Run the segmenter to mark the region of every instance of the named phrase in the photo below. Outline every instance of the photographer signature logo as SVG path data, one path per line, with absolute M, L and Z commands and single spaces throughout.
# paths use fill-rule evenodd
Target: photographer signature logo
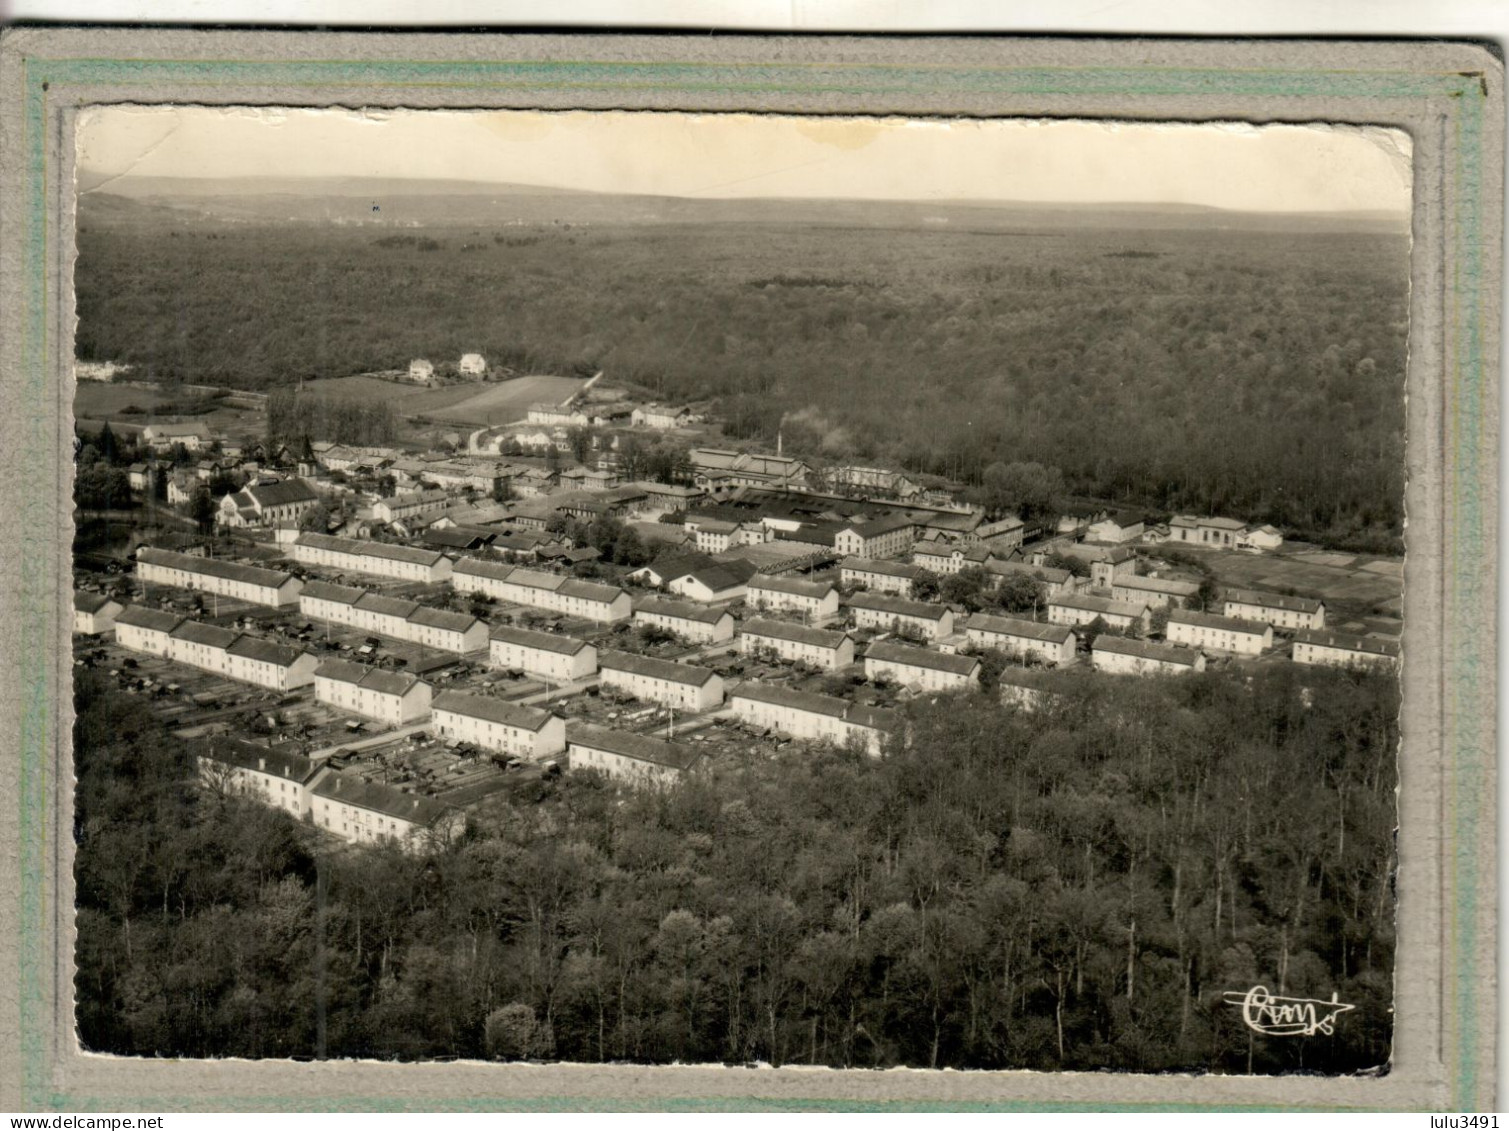
M 1339 1002 L 1335 991 L 1329 1001 L 1271 995 L 1265 986 L 1255 986 L 1244 993 L 1229 991 L 1223 995 L 1225 1003 L 1241 1006 L 1245 1024 L 1256 1032 L 1272 1036 L 1312 1036 L 1318 1034 L 1333 1035 L 1336 1019 L 1340 1014 L 1353 1010 L 1356 1006 Z

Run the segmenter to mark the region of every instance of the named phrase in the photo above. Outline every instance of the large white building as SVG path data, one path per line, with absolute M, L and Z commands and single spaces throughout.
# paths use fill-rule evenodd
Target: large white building
M 128 605 L 116 618 L 116 641 L 123 647 L 133 651 L 169 658 L 172 643 L 172 634 L 185 619 L 178 615 L 137 605 Z
M 1401 646 L 1397 640 L 1375 638 L 1333 631 L 1302 630 L 1296 633 L 1292 650 L 1292 658 L 1296 663 L 1346 667 L 1372 667 L 1390 669 L 1398 664 Z
M 435 728 L 447 739 L 470 743 L 489 750 L 530 758 L 544 758 L 565 750 L 565 725 L 561 718 L 544 709 L 462 692 L 446 691 L 432 700 L 432 717 Z
M 1199 593 L 1199 583 L 1194 581 L 1129 574 L 1113 578 L 1109 587 L 1095 588 L 1090 591 L 1092 595 L 1130 604 L 1145 604 L 1153 608 L 1168 606 L 1178 609 Z
M 430 714 L 432 691 L 430 685 L 412 674 L 385 670 L 346 660 L 325 659 L 314 671 L 315 699 L 339 710 L 352 712 L 396 727 L 419 721 Z
M 136 554 L 136 573 L 142 582 L 192 589 L 253 604 L 272 607 L 282 607 L 297 604 L 303 582 L 285 572 L 228 561 L 185 554 L 144 546 Z
M 294 524 L 321 501 L 319 495 L 307 481 L 300 477 L 282 481 L 250 485 L 221 499 L 215 517 L 218 524 L 232 528 L 261 525 L 266 526 Z
M 838 591 L 831 583 L 806 581 L 795 579 L 757 574 L 750 578 L 747 587 L 746 604 L 757 610 L 795 612 L 804 615 L 810 623 L 820 623 L 838 615 L 840 603 Z
M 373 520 L 384 523 L 391 523 L 443 513 L 450 505 L 452 499 L 446 492 L 439 490 L 402 493 L 378 500 L 372 505 Z
M 124 605 L 103 594 L 79 591 L 74 593 L 73 633 L 81 635 L 98 635 L 114 630 L 116 616 L 123 611 Z
M 659 703 L 689 711 L 709 711 L 720 705 L 724 698 L 724 686 L 722 678 L 709 669 L 646 656 L 614 651 L 600 653 L 601 685 L 632 697 Z
M 872 757 L 880 754 L 884 738 L 896 728 L 899 719 L 893 712 L 857 704 L 839 698 L 799 691 L 779 685 L 748 681 L 736 686 L 729 696 L 729 703 L 734 715 L 747 725 L 772 730 L 799 740 L 844 746 L 856 740 Z
M 970 655 L 952 654 L 886 641 L 870 643 L 864 663 L 865 676 L 872 681 L 885 680 L 930 691 L 953 691 L 973 688 L 979 686 L 980 660 Z
M 924 571 L 920 565 L 907 563 L 865 558 L 847 558 L 840 564 L 840 581 L 846 586 L 862 586 L 871 592 L 890 593 L 903 597 L 911 597 L 914 583 Z
M 1048 605 L 1049 623 L 1074 627 L 1091 624 L 1099 618 L 1109 627 L 1124 631 L 1132 627 L 1143 633 L 1148 630 L 1151 620 L 1150 610 L 1145 602 L 1121 602 L 1086 594 L 1070 594 L 1051 599 Z
M 175 662 L 220 675 L 227 675 L 227 650 L 238 638 L 239 632 L 221 626 L 186 619 L 169 634 L 168 658 Z
M 976 613 L 965 622 L 965 630 L 968 641 L 978 649 L 994 649 L 1012 657 L 1037 658 L 1050 667 L 1073 663 L 1076 643 L 1072 630 L 1064 626 Z
M 572 770 L 596 770 L 634 785 L 669 785 L 680 779 L 700 758 L 701 752 L 696 746 L 666 741 L 655 737 L 574 722 L 568 729 L 567 755 Z
M 1319 630 L 1325 627 L 1325 607 L 1322 601 L 1250 590 L 1228 590 L 1225 595 L 1223 611 L 1227 617 L 1264 622 L 1279 628 L 1294 630 L 1302 629 Z
M 318 828 L 352 843 L 367 845 L 393 841 L 411 850 L 422 848 L 431 838 L 440 839 L 459 833 L 464 826 L 464 815 L 435 798 L 403 792 L 398 788 L 332 771 L 319 776 L 309 788 L 312 823 Z
M 693 643 L 709 644 L 725 642 L 733 639 L 735 621 L 725 607 L 649 597 L 640 600 L 634 610 L 633 622 L 661 628 Z
M 836 552 L 846 557 L 876 559 L 899 556 L 908 552 L 916 538 L 917 525 L 914 519 L 903 517 L 893 517 L 871 521 L 847 524 L 835 532 L 833 546 Z
M 1097 670 L 1115 674 L 1181 674 L 1203 671 L 1206 665 L 1205 656 L 1199 651 L 1179 646 L 1113 636 L 1102 634 L 1096 638 L 1092 650 L 1092 664 Z
M 499 625 L 492 628 L 489 649 L 489 665 L 502 669 L 519 671 L 560 684 L 588 678 L 597 672 L 597 649 L 595 645 L 567 635 L 530 630 L 509 625 Z
M 314 655 L 291 646 L 248 635 L 241 635 L 225 651 L 225 674 L 228 678 L 282 692 L 311 684 L 319 661 Z
M 565 615 L 606 623 L 628 619 L 632 614 L 632 598 L 619 587 L 473 558 L 463 557 L 457 561 L 451 582 L 458 591 L 484 594 L 502 602 L 527 606 Z
M 421 605 L 409 615 L 407 622 L 407 639 L 428 648 L 465 654 L 485 651 L 489 644 L 489 629 L 487 624 L 473 615 Z
M 847 632 L 827 630 L 784 621 L 756 618 L 744 622 L 740 628 L 738 640 L 741 653 L 751 655 L 773 654 L 790 663 L 802 662 L 831 672 L 854 664 L 854 642 Z
M 426 647 L 465 655 L 482 651 L 488 647 L 488 625 L 475 616 L 427 606 L 411 600 L 392 597 L 358 588 L 323 582 L 309 582 L 300 598 L 300 611 L 306 617 L 349 626 L 368 632 L 414 643 Z
M 920 634 L 925 640 L 939 640 L 954 633 L 954 615 L 946 605 L 911 601 L 889 595 L 861 592 L 849 597 L 845 603 L 850 610 L 856 627 L 886 632 L 908 631 Z
M 194 749 L 201 782 L 207 787 L 242 794 L 261 803 L 285 812 L 296 819 L 303 819 L 311 810 L 310 784 L 324 771 L 323 765 L 291 750 L 275 749 L 224 735 L 211 738 L 195 745 Z
M 1221 517 L 1203 517 L 1187 515 L 1174 515 L 1169 522 L 1169 541 L 1225 549 L 1236 549 L 1248 525 L 1240 521 Z
M 344 572 L 364 573 L 399 580 L 432 583 L 447 580 L 452 572 L 452 561 L 441 552 L 413 547 L 307 532 L 299 535 L 293 544 L 293 558 L 306 565 Z
M 1273 646 L 1273 630 L 1270 624 L 1233 618 L 1191 610 L 1174 609 L 1169 615 L 1165 635 L 1168 642 L 1205 650 L 1256 656 Z

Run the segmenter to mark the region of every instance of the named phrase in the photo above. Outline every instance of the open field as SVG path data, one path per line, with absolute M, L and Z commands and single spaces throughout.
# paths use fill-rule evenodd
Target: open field
M 524 417 L 530 405 L 541 402 L 558 403 L 579 390 L 584 382 L 578 378 L 544 375 L 526 376 L 499 383 L 467 383 L 429 389 L 364 375 L 306 380 L 304 387 L 305 394 L 338 400 L 387 401 L 398 415 L 409 417 L 423 416 L 440 421 L 486 425 L 509 423 Z
M 118 414 L 127 407 L 134 406 L 144 410 L 144 415 L 149 414 L 151 409 L 170 399 L 156 388 L 143 386 L 93 381 L 80 381 L 77 385 L 74 410 L 77 417 L 102 418 Z
M 1295 554 L 1255 555 L 1236 552 L 1206 550 L 1181 546 L 1181 550 L 1200 557 L 1212 566 L 1220 583 L 1227 586 L 1281 590 L 1291 589 L 1300 595 L 1372 606 L 1383 606 L 1397 612 L 1402 594 L 1402 575 L 1387 568 L 1398 563 L 1365 555 L 1327 555 Z

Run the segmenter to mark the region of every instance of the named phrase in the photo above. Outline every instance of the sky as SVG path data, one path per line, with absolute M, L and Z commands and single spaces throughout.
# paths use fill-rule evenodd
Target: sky
M 133 106 L 92 108 L 80 114 L 77 141 L 82 183 L 132 176 L 229 178 L 254 176 L 391 177 L 484 181 L 595 191 L 711 198 L 792 197 L 906 200 L 1163 203 L 1262 211 L 1407 211 L 1410 197 L 1410 140 L 1403 132 L 1320 126 L 1184 125 L 1077 121 L 845 118 L 643 112 L 375 111 Z

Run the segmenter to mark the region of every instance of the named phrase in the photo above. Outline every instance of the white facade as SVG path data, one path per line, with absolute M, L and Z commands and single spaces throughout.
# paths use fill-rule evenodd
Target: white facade
M 124 606 L 113 599 L 94 594 L 76 593 L 72 630 L 74 634 L 87 635 L 99 635 L 114 629 L 116 616 L 123 611 Z
M 840 580 L 846 586 L 861 585 L 873 592 L 891 593 L 903 597 L 910 597 L 915 579 L 921 567 L 914 565 L 870 559 L 852 558 L 842 561 L 840 568 Z
M 1400 649 L 1397 641 L 1371 638 L 1336 632 L 1302 631 L 1296 635 L 1292 650 L 1292 657 L 1295 663 L 1342 667 L 1364 667 L 1392 669 L 1398 665 Z
M 633 615 L 634 622 L 664 629 L 689 642 L 707 644 L 726 642 L 734 638 L 734 618 L 722 607 L 706 607 L 691 603 L 666 601 L 649 598 L 641 601 Z
M 854 664 L 854 642 L 847 633 L 819 629 L 776 621 L 756 619 L 744 622 L 738 635 L 739 651 L 746 655 L 772 653 L 789 663 L 803 662 L 825 670 L 836 670 Z
M 400 580 L 433 583 L 446 580 L 451 576 L 452 563 L 444 554 L 418 548 L 319 534 L 303 533 L 293 542 L 292 555 L 295 560 L 310 566 L 343 572 L 363 573 Z
M 317 828 L 355 844 L 367 845 L 394 842 L 411 849 L 421 846 L 429 834 L 442 835 L 460 830 L 465 820 L 436 799 L 405 793 L 392 787 L 331 771 L 325 773 L 313 782 L 309 791 L 312 822 Z
M 810 622 L 819 623 L 838 615 L 840 604 L 839 595 L 835 587 L 827 583 L 807 582 L 757 574 L 748 581 L 746 603 L 753 608 L 761 610 L 797 612 L 806 616 Z
M 486 372 L 486 362 L 483 356 L 477 353 L 466 353 L 460 359 L 458 365 L 458 373 L 467 376 L 480 376 Z
M 976 613 L 965 624 L 966 637 L 976 648 L 997 650 L 1013 657 L 1036 657 L 1050 667 L 1073 663 L 1077 641 L 1069 628 Z
M 569 731 L 567 752 L 572 770 L 596 770 L 633 785 L 671 785 L 690 769 L 699 756 L 694 748 L 648 736 L 576 723 Z
M 748 726 L 775 731 L 801 741 L 844 746 L 856 738 L 872 756 L 879 755 L 885 737 L 896 725 L 897 720 L 891 712 L 859 706 L 841 699 L 751 681 L 737 686 L 729 696 L 729 705 L 734 715 Z
M 507 670 L 517 670 L 561 684 L 588 678 L 598 671 L 597 648 L 592 644 L 570 637 L 508 626 L 495 626 L 489 645 L 489 666 Z
M 627 592 L 615 587 L 542 572 L 469 558 L 462 558 L 457 562 L 452 578 L 453 586 L 460 591 L 481 593 L 500 601 L 542 609 L 561 614 L 607 623 L 628 619 L 633 614 L 632 601 Z
M 527 758 L 541 758 L 562 752 L 565 748 L 565 723 L 560 717 L 539 708 L 513 704 L 487 697 L 456 692 L 445 692 L 432 701 L 432 717 L 435 728 L 445 738 L 473 744 L 486 749 Z
M 119 645 L 133 651 L 167 658 L 170 654 L 171 634 L 185 618 L 171 614 L 138 606 L 129 606 L 116 618 L 116 640 Z
M 145 547 L 138 551 L 136 569 L 140 581 L 196 590 L 263 606 L 280 607 L 297 604 L 303 581 L 283 572 L 231 562 Z
M 1164 634 L 1168 642 L 1209 651 L 1229 652 L 1239 655 L 1255 656 L 1272 647 L 1273 639 L 1272 626 L 1266 623 L 1246 621 L 1185 610 L 1175 610 L 1170 616 Z
M 271 807 L 284 811 L 296 819 L 301 819 L 311 810 L 309 784 L 321 772 L 321 767 L 300 754 L 258 747 L 251 743 L 221 737 L 200 748 L 196 757 L 201 782 L 211 788 L 229 788 Z
M 1264 622 L 1278 628 L 1318 630 L 1325 626 L 1325 608 L 1323 602 L 1302 598 L 1255 592 L 1233 590 L 1226 594 L 1223 610 L 1224 615 L 1232 618 Z
M 248 636 L 242 636 L 225 651 L 225 674 L 228 678 L 282 692 L 312 684 L 319 661 L 313 654 L 286 646 Z
M 890 596 L 858 593 L 847 601 L 856 627 L 886 632 L 902 629 L 918 633 L 926 640 L 936 640 L 952 635 L 954 631 L 954 614 L 946 606 L 908 601 Z
M 1086 595 L 1072 595 L 1051 600 L 1048 609 L 1049 623 L 1074 627 L 1092 624 L 1098 617 L 1108 626 L 1122 631 L 1134 627 L 1145 632 L 1150 624 L 1150 612 L 1146 604 L 1118 602 Z
M 616 652 L 604 652 L 600 657 L 601 685 L 634 698 L 655 702 L 687 711 L 709 711 L 720 705 L 724 698 L 724 684 L 720 676 L 707 669 L 642 656 Z
M 1095 670 L 1113 674 L 1154 675 L 1175 675 L 1204 671 L 1207 662 L 1203 654 L 1188 648 L 1113 637 L 1101 636 L 1095 640 L 1091 658 Z
M 974 657 L 933 652 L 926 649 L 888 643 L 871 645 L 865 658 L 864 667 L 866 678 L 873 681 L 886 680 L 927 691 L 955 691 L 979 687 L 980 662 Z
M 327 660 L 316 669 L 314 682 L 316 699 L 340 711 L 358 714 L 396 727 L 419 721 L 430 715 L 432 690 L 429 684 L 411 675 L 382 671 L 342 660 Z

